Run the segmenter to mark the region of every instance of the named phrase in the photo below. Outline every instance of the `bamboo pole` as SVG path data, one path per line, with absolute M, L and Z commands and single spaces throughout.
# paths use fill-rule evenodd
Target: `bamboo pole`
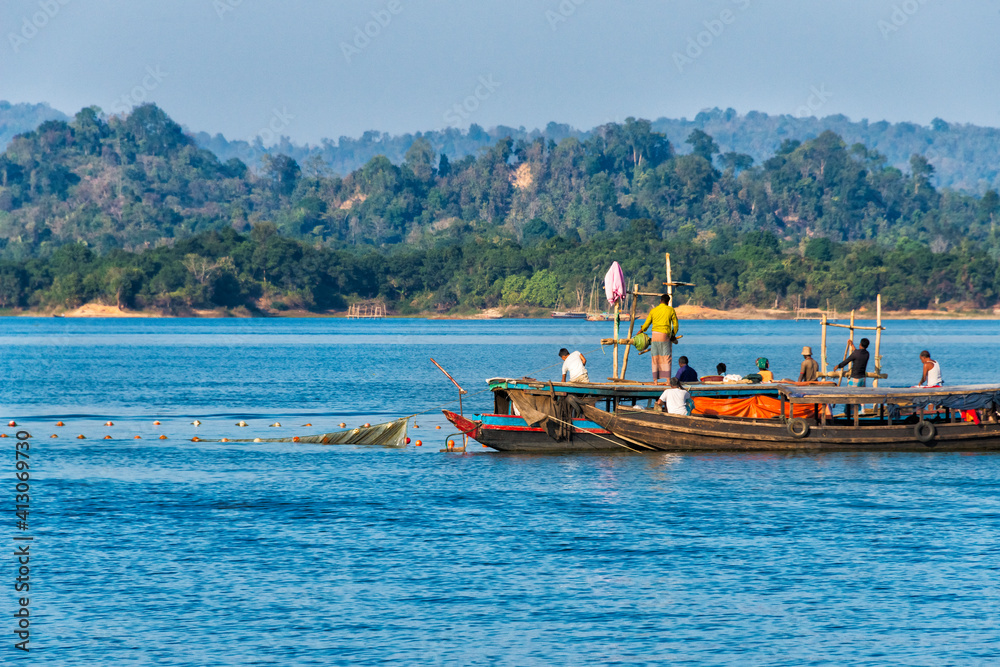
M 432 358 L 430 360 L 448 379 L 452 381 L 459 391 L 459 399 L 460 415 L 464 417 L 464 412 L 462 396 L 468 393 L 441 365 Z M 467 446 L 468 438 L 468 434 L 463 432 L 463 449 Z
M 823 374 L 827 374 L 827 328 L 828 324 L 825 312 L 822 316 L 821 325 L 821 370 Z
M 613 378 L 618 379 L 618 355 L 620 320 L 620 300 L 615 302 L 614 307 L 614 312 L 615 312 L 613 329 L 615 342 L 613 348 Z
M 843 360 L 846 360 L 849 355 L 853 343 L 855 324 L 855 312 L 852 308 L 849 328 L 850 332 L 847 344 L 845 346 L 845 350 Z M 838 386 L 840 386 L 843 378 L 842 375 L 838 378 Z
M 881 363 L 880 344 L 882 328 L 882 318 L 881 295 L 877 293 L 876 308 L 876 328 L 875 355 L 875 363 L 874 367 L 876 375 L 881 373 Z M 874 387 L 878 388 L 878 376 L 873 383 Z
M 636 314 L 636 309 L 638 298 L 637 291 L 633 291 L 632 296 L 632 302 L 630 310 L 630 323 L 628 337 L 631 340 L 634 330 Z M 624 379 L 627 371 L 629 356 L 631 348 L 630 344 L 626 346 L 624 354 L 623 364 L 621 374 L 621 378 Z M 637 290 L 637 285 L 634 285 L 634 290 Z
M 833 323 L 829 323 L 828 326 L 832 327 L 836 327 L 855 330 L 865 330 L 876 331 L 880 329 L 884 329 L 884 327 L 876 326 L 872 327 L 868 326 L 863 326 L 859 325 L 853 326 L 841 324 Z
M 671 306 L 674 306 L 672 297 L 673 293 L 673 285 L 671 267 L 670 254 L 665 252 L 665 258 L 667 281 L 667 293 L 671 298 Z

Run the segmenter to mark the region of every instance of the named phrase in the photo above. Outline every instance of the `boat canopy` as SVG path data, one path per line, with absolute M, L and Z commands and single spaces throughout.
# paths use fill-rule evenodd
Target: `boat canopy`
M 921 408 L 932 405 L 958 410 L 969 410 L 985 408 L 992 404 L 1000 406 L 1000 385 L 965 385 L 934 387 L 912 387 L 902 388 L 882 387 L 876 388 L 862 387 L 796 386 L 783 384 L 778 386 L 778 391 L 785 399 L 794 404 L 882 404 L 911 406 Z

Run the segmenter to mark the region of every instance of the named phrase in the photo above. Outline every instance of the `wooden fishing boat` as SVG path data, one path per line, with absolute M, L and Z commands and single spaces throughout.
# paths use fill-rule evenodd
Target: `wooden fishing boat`
M 551 317 L 557 319 L 587 319 L 587 313 L 580 311 L 551 311 Z
M 531 378 L 493 378 L 487 381 L 494 397 L 494 413 L 476 414 L 469 418 L 447 410 L 442 411 L 445 416 L 459 431 L 488 446 L 501 451 L 540 452 L 557 452 L 637 449 L 635 445 L 618 438 L 603 426 L 583 414 L 583 405 L 601 406 L 610 411 L 617 405 L 652 405 L 666 387 L 662 384 L 633 382 L 585 383 L 539 381 Z M 777 395 L 776 385 L 748 384 L 693 384 L 688 388 L 694 395 L 719 399 L 742 398 L 757 395 Z
M 713 410 L 711 402 L 693 397 L 697 411 L 691 416 L 674 415 L 636 406 L 618 405 L 612 413 L 587 405 L 582 406 L 583 415 L 606 429 L 623 441 L 664 451 L 747 451 L 762 450 L 845 451 L 1000 451 L 1000 385 L 975 385 L 927 388 L 870 388 L 778 385 L 779 405 L 772 416 L 741 417 L 724 414 L 722 410 Z M 829 418 L 826 406 L 853 405 L 851 418 Z M 868 406 L 867 414 L 861 414 L 860 406 Z

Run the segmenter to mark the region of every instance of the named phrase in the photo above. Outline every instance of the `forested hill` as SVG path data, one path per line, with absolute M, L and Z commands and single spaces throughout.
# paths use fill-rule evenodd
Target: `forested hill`
M 739 115 L 734 109 L 702 111 L 692 119 L 659 118 L 651 122 L 653 130 L 662 133 L 681 152 L 688 152 L 683 142 L 694 129 L 712 135 L 722 151 L 749 154 L 758 164 L 772 156 L 786 139 L 808 141 L 829 130 L 838 134 L 848 144 L 861 143 L 885 156 L 889 165 L 905 170 L 913 153 L 924 155 L 935 168 L 934 185 L 981 195 L 989 188 L 1000 189 L 1000 129 L 935 120 L 928 127 L 908 122 L 853 121 L 842 115 L 819 117 L 768 114 L 754 111 Z M 375 131 L 365 132 L 362 136 L 327 139 L 314 146 L 295 144 L 286 137 L 278 137 L 277 144 L 265 146 L 258 137 L 251 140 L 228 140 L 221 135 L 197 131 L 193 135 L 198 146 L 212 151 L 223 161 L 236 157 L 257 170 L 264 155 L 289 155 L 301 165 L 317 154 L 335 174 L 348 175 L 380 154 L 399 164 L 416 138 L 425 138 L 436 152 L 445 153 L 453 160 L 472 155 L 506 137 L 528 141 L 541 138 L 558 142 L 569 136 L 584 141 L 600 129 L 580 130 L 551 121 L 544 129 L 529 130 L 502 126 L 485 129 L 474 123 L 466 132 L 455 128 L 398 135 Z M 15 135 L 32 130 L 45 120 L 70 120 L 67 116 L 45 104 L 11 104 L 0 100 L 0 151 Z
M 799 297 L 844 307 L 866 304 L 878 290 L 896 307 L 920 307 L 945 301 L 993 308 L 1000 292 L 1000 197 L 991 189 L 980 198 L 933 186 L 934 167 L 922 156 L 912 155 L 906 172 L 888 165 L 884 155 L 827 131 L 804 143 L 788 139 L 763 163 L 736 151 L 723 152 L 712 136 L 696 128 L 684 139 L 684 153 L 646 120 L 605 125 L 587 138 L 515 140 L 506 136 L 472 156 L 452 160 L 423 138 L 415 140 L 398 164 L 381 155 L 341 179 L 315 158 L 303 164 L 286 155 L 266 156 L 259 174 L 234 157 L 225 161 L 201 147 L 158 107 L 144 104 L 126 117 L 103 118 L 93 107 L 80 111 L 71 122 L 49 121 L 11 141 L 0 162 L 0 307 L 65 307 L 90 299 L 171 310 L 215 306 L 256 308 L 336 308 L 356 298 L 382 297 L 400 312 L 478 308 L 502 305 L 548 307 L 577 304 L 610 261 L 617 258 L 642 286 L 656 287 L 660 252 L 675 252 L 681 278 L 699 285 L 686 299 L 721 307 L 794 303 Z
M 49 121 L 14 139 L 0 158 L 0 257 L 19 258 L 46 253 L 66 242 L 84 242 L 101 252 L 155 246 L 205 230 L 231 226 L 241 232 L 256 222 L 271 221 L 286 235 L 329 246 L 389 246 L 402 243 L 433 244 L 462 234 L 469 225 L 489 224 L 516 241 L 530 243 L 556 235 L 586 240 L 598 234 L 624 230 L 633 219 L 652 219 L 661 238 L 688 232 L 707 242 L 722 231 L 770 230 L 788 246 L 818 235 L 836 241 L 874 240 L 889 245 L 905 236 L 941 252 L 965 239 L 996 247 L 997 192 L 990 190 L 981 199 L 933 187 L 934 168 L 921 155 L 912 156 L 907 173 L 888 165 L 885 156 L 860 144 L 848 145 L 832 131 L 804 143 L 786 139 L 774 155 L 758 165 L 746 153 L 722 152 L 714 138 L 696 128 L 686 137 L 683 154 L 647 121 L 632 119 L 604 126 L 583 142 L 572 136 L 559 141 L 502 139 L 473 156 L 452 161 L 422 138 L 413 142 L 400 165 L 381 155 L 343 178 L 331 174 L 319 159 L 301 165 L 287 155 L 267 156 L 259 175 L 235 157 L 223 162 L 201 147 L 158 107 L 145 104 L 126 117 L 103 118 L 92 108 L 81 110 L 71 122 Z
M 722 151 L 749 154 L 758 164 L 773 155 L 785 140 L 807 141 L 827 131 L 838 133 L 847 144 L 861 143 L 885 155 L 889 165 L 906 170 L 912 154 L 924 154 L 935 168 L 934 185 L 979 194 L 990 188 L 1000 190 L 1000 129 L 934 120 L 929 127 L 907 122 L 853 121 L 841 114 L 819 118 L 769 114 L 753 111 L 743 115 L 732 110 L 711 109 L 697 114 L 694 119 L 671 119 L 662 117 L 652 122 L 653 129 L 664 134 L 673 145 L 686 152 L 683 142 L 693 130 L 700 130 L 714 137 Z M 317 154 L 337 174 L 348 174 L 377 155 L 384 155 L 399 163 L 415 139 L 425 138 L 436 152 L 445 152 L 453 159 L 471 155 L 505 137 L 529 141 L 539 138 L 558 142 L 569 136 L 585 141 L 601 129 L 578 130 L 566 125 L 552 122 L 539 131 L 501 126 L 485 129 L 474 123 L 467 132 L 452 128 L 412 134 L 394 135 L 370 130 L 358 138 L 348 137 L 322 141 L 319 146 L 298 145 L 283 136 L 275 146 L 265 147 L 258 138 L 252 142 L 238 140 L 228 141 L 220 134 L 196 133 L 195 138 L 199 145 L 211 150 L 224 159 L 236 157 L 255 167 L 264 154 L 286 154 L 301 162 Z

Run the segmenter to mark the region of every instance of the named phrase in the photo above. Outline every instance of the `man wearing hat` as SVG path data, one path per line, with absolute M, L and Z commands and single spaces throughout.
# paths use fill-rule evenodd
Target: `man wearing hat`
M 812 358 L 812 351 L 810 346 L 804 346 L 802 350 L 803 360 L 800 371 L 799 382 L 813 382 L 818 380 L 818 372 L 819 366 L 817 361 Z

